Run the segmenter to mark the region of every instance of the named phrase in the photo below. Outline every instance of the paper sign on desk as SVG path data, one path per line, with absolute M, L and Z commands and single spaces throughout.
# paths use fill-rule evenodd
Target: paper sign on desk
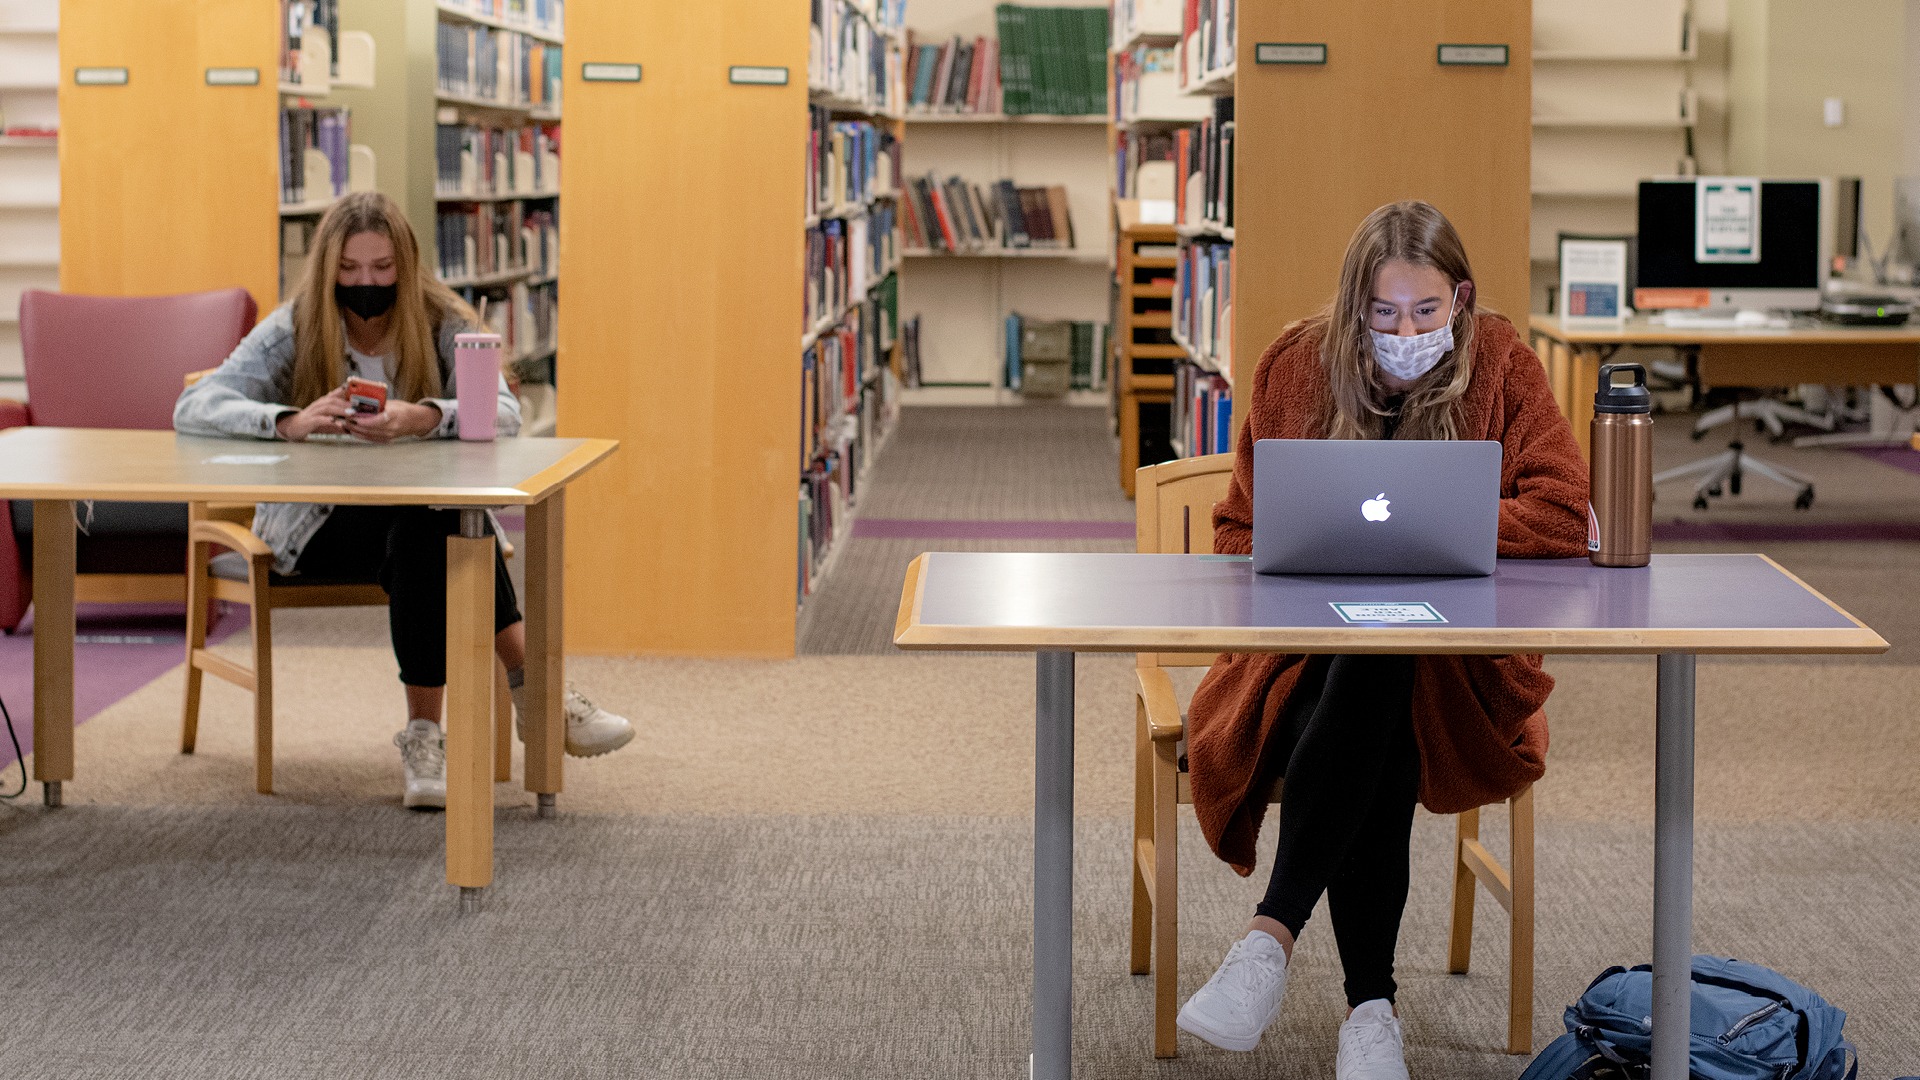
M 1443 624 L 1448 621 L 1429 603 L 1352 603 L 1330 602 L 1330 604 L 1346 623 L 1414 624 L 1423 623 Z
M 1696 180 L 1696 261 L 1703 263 L 1757 263 L 1760 259 L 1760 184 L 1757 178 L 1703 177 Z
M 1565 319 L 1592 319 L 1619 320 L 1625 316 L 1624 303 L 1628 244 L 1625 240 L 1580 240 L 1565 238 L 1560 240 L 1560 269 L 1561 283 L 1560 310 Z

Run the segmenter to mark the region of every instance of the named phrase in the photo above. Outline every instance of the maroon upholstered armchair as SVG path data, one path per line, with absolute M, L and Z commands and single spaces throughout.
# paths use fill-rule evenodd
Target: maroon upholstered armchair
M 188 373 L 217 366 L 257 322 L 257 305 L 243 288 L 232 288 L 198 293 L 148 297 L 112 297 L 26 291 L 20 300 L 20 329 L 28 402 L 0 400 L 0 428 L 29 425 L 96 428 L 171 429 L 173 408 Z M 95 502 L 86 533 L 78 538 L 76 593 L 80 602 L 184 602 L 187 511 L 184 504 Z M 0 629 L 10 632 L 22 622 L 31 597 L 31 502 L 18 501 L 0 509 Z

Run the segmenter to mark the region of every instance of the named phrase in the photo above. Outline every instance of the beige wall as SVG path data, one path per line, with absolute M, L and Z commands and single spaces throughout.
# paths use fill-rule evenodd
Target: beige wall
M 1908 0 L 1729 0 L 1729 173 L 1766 175 L 1856 175 L 1864 178 L 1863 215 L 1869 234 L 1881 245 L 1890 236 L 1892 180 L 1906 165 L 1907 104 Z M 1823 99 L 1837 96 L 1845 102 L 1845 124 L 1830 128 L 1823 122 Z

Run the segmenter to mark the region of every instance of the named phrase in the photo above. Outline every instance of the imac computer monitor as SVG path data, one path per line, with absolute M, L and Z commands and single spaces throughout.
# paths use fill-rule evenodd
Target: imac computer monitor
M 1816 311 L 1821 304 L 1826 254 L 1832 247 L 1822 200 L 1828 196 L 1819 180 L 1762 180 L 1759 209 L 1759 261 L 1749 263 L 1696 261 L 1696 184 L 1692 178 L 1641 181 L 1638 196 L 1638 275 L 1635 306 L 1641 309 L 1665 307 L 1724 309 Z

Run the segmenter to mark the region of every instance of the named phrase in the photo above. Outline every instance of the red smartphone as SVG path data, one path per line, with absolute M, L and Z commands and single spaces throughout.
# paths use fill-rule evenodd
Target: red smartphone
M 388 388 L 385 383 L 364 379 L 355 376 L 347 378 L 346 387 L 350 413 L 357 415 L 373 415 L 383 412 L 388 396 Z

